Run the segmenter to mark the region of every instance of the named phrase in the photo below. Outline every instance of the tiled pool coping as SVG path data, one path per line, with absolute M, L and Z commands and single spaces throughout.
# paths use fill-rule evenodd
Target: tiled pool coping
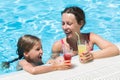
M 55 71 L 47 73 L 35 75 L 29 74 L 29 73 L 22 70 L 23 71 L 13 72 L 9 74 L 2 75 L 0 76 L 0 80 L 94 80 L 111 79 L 115 79 L 120 80 L 120 55 L 118 56 L 108 58 L 93 60 L 95 61 L 85 64 L 83 64 L 79 63 L 78 56 L 73 57 L 72 62 L 75 67 L 72 69 L 60 71 Z M 120 50 L 120 43 L 116 45 L 119 47 Z

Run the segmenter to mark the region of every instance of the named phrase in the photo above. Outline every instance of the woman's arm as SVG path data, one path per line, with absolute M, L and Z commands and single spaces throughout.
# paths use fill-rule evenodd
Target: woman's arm
M 93 53 L 94 60 L 95 59 L 108 57 L 115 56 L 119 54 L 119 48 L 118 50 L 117 46 L 106 40 L 101 37 L 100 36 L 93 33 L 91 33 L 90 36 L 90 41 L 92 41 L 92 43 L 97 45 L 100 49 L 101 50 L 95 51 Z

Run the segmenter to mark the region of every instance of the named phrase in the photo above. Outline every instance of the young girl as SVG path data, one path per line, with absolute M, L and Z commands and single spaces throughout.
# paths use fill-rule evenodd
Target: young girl
M 70 65 L 69 61 L 65 61 L 61 64 L 60 64 L 55 61 L 54 62 L 54 63 L 50 65 L 42 65 L 43 63 L 42 60 L 43 51 L 42 50 L 42 45 L 40 39 L 38 37 L 31 35 L 26 35 L 22 36 L 18 41 L 17 46 L 17 53 L 19 57 L 15 59 L 4 64 L 4 66 L 9 67 L 9 64 L 17 60 L 19 60 L 19 67 L 20 67 L 24 70 L 32 74 L 38 74 L 47 72 L 52 71 L 58 70 L 62 70 L 71 68 L 71 63 Z M 40 66 L 41 64 L 42 66 Z

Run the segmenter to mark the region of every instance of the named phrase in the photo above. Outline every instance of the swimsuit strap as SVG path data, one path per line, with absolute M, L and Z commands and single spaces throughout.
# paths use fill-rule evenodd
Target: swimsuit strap
M 62 38 L 61 40 L 62 46 L 64 43 L 63 39 Z
M 90 40 L 90 33 L 87 33 L 85 36 L 85 37 L 87 41 L 88 44 Z M 92 51 L 93 49 L 93 45 L 90 50 Z
M 84 37 L 84 38 L 87 42 L 88 44 L 90 41 L 90 33 L 83 33 Z M 93 50 L 93 46 L 91 46 L 90 50 L 92 51 Z
M 65 47 L 63 39 L 61 39 L 62 47 L 62 54 L 64 52 L 65 48 Z
M 85 36 L 85 37 L 87 41 L 87 44 L 90 40 L 90 33 L 87 33 Z

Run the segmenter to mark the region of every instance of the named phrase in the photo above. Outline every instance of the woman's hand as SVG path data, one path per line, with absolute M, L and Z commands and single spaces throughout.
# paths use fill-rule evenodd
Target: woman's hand
M 92 61 L 93 61 L 94 58 L 92 53 L 89 51 L 81 54 L 83 54 L 83 57 L 80 57 L 81 64 L 82 63 L 86 63 Z

